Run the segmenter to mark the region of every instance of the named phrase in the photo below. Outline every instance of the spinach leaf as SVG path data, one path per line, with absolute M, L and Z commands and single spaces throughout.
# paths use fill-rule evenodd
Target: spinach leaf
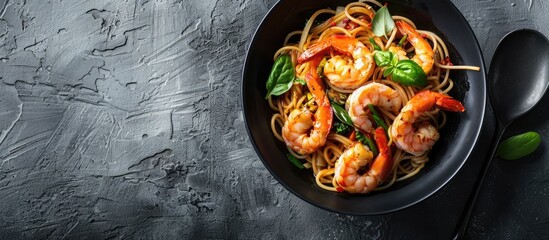
M 395 25 L 394 21 L 386 6 L 384 6 L 377 11 L 372 21 L 372 30 L 375 36 L 382 37 L 380 36 L 385 36 L 391 32 L 394 29 Z
M 396 64 L 392 70 L 392 80 L 407 86 L 424 87 L 427 83 L 427 77 L 425 73 L 421 67 L 415 62 L 411 60 L 401 60 Z M 384 75 L 385 77 L 385 72 Z
M 288 54 L 281 54 L 276 60 L 271 70 L 268 80 L 266 84 L 267 92 L 266 99 L 271 95 L 278 96 L 284 93 L 290 89 L 295 79 L 295 72 L 293 64 L 291 58 Z
M 507 139 L 501 143 L 496 151 L 496 155 L 506 160 L 514 160 L 525 156 L 531 153 L 536 150 L 539 145 L 541 140 L 540 135 L 536 132 L 531 131 L 522 134 L 516 135 Z

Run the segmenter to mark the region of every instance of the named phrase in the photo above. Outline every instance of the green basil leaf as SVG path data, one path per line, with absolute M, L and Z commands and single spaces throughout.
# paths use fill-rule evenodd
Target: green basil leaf
M 389 67 L 385 69 L 383 73 L 383 77 L 388 77 L 386 76 L 391 75 L 395 68 L 393 66 L 389 66 Z
M 514 160 L 528 155 L 538 148 L 541 140 L 539 133 L 530 131 L 525 133 L 514 136 L 507 139 L 500 144 L 496 152 L 496 155 L 503 159 L 508 160 Z
M 374 58 L 376 65 L 381 67 L 386 66 L 393 65 L 391 64 L 395 56 L 394 56 L 395 54 L 389 51 L 376 51 L 374 55 Z
M 271 70 L 268 80 L 266 84 L 267 92 L 266 99 L 271 95 L 278 96 L 284 93 L 290 89 L 292 85 L 295 78 L 295 72 L 293 64 L 291 58 L 288 54 L 281 54 L 276 60 Z
M 398 65 L 399 59 L 398 55 L 393 53 L 392 60 L 391 59 L 391 64 L 392 66 L 396 66 L 397 63 Z
M 395 24 L 390 13 L 389 13 L 388 9 L 385 5 L 377 11 L 372 21 L 372 30 L 375 36 L 382 37 L 380 36 L 385 36 L 391 32 L 394 28 Z
M 350 126 L 354 127 L 354 125 L 351 119 L 351 118 L 347 112 L 343 107 L 339 105 L 334 102 L 331 102 L 332 110 L 333 108 L 334 113 L 339 120 L 343 123 L 347 124 Z
M 427 83 L 427 77 L 425 73 L 421 67 L 415 62 L 411 60 L 401 60 L 396 64 L 392 73 L 392 80 L 401 84 L 408 86 L 420 87 L 424 87 Z
M 283 81 L 276 84 L 274 88 L 271 92 L 270 95 L 278 96 L 284 93 L 290 89 L 293 84 L 293 79 L 289 81 Z

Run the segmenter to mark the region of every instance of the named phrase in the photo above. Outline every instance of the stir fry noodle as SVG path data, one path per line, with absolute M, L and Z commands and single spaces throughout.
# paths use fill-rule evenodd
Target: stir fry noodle
M 465 110 L 462 104 L 448 95 L 454 86 L 449 71 L 464 70 L 480 71 L 478 66 L 454 66 L 450 60 L 449 51 L 442 39 L 433 32 L 417 29 L 413 21 L 403 16 L 391 16 L 385 6 L 373 0 L 354 2 L 336 9 L 321 9 L 310 15 L 304 29 L 289 33 L 283 45 L 274 55 L 275 63 L 267 84 L 268 93 L 266 98 L 274 112 L 270 121 L 273 135 L 287 146 L 290 160 L 296 165 L 310 169 L 319 187 L 331 191 L 361 193 L 385 189 L 397 182 L 410 178 L 422 170 L 429 159 L 429 153 L 440 136 L 439 131 L 446 124 L 447 114 L 457 114 Z

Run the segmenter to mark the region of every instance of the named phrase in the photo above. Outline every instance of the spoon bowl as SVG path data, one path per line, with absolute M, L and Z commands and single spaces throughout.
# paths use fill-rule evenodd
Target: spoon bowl
M 489 97 L 496 119 L 496 129 L 489 157 L 482 166 L 481 173 L 477 178 L 473 189 L 455 229 L 453 239 L 459 239 L 463 238 L 471 212 L 481 187 L 504 131 L 513 121 L 530 111 L 540 100 L 547 90 L 549 83 L 549 40 L 542 34 L 537 31 L 529 29 L 520 29 L 507 34 L 499 43 L 492 60 L 488 77 L 488 85 Z
M 488 77 L 489 83 L 488 85 L 489 95 L 496 117 L 503 123 L 509 123 L 532 109 L 545 93 L 549 84 L 549 50 L 547 38 L 535 30 L 525 29 L 512 32 L 505 36 L 499 44 L 493 57 Z

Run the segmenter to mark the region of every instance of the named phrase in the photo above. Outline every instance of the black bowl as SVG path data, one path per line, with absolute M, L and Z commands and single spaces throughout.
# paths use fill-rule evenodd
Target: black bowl
M 454 64 L 462 64 L 480 66 L 481 71 L 453 71 L 451 76 L 456 85 L 450 94 L 462 102 L 467 110 L 463 113 L 449 113 L 448 125 L 441 130 L 441 138 L 434 147 L 430 155 L 430 160 L 421 172 L 412 178 L 398 183 L 385 190 L 366 195 L 356 195 L 326 191 L 317 186 L 310 171 L 298 169 L 289 162 L 285 155 L 288 151 L 283 143 L 275 139 L 270 128 L 270 120 L 272 112 L 264 98 L 266 94 L 265 84 L 272 65 L 274 52 L 283 44 L 285 36 L 293 30 L 302 29 L 307 18 L 316 10 L 327 7 L 334 9 L 338 6 L 343 6 L 352 1 L 316 0 L 282 0 L 275 4 L 260 24 L 249 47 L 243 71 L 242 91 L 241 95 L 246 125 L 252 143 L 260 158 L 275 178 L 291 192 L 306 201 L 321 208 L 336 212 L 357 215 L 370 215 L 386 213 L 402 209 L 418 202 L 430 196 L 447 183 L 457 172 L 469 156 L 478 139 L 484 115 L 486 103 L 486 91 L 484 61 L 477 41 L 469 25 L 454 5 L 449 0 L 407 0 L 390 2 L 388 6 L 392 14 L 405 16 L 413 20 L 419 28 L 436 32 L 445 40 L 451 51 L 451 58 Z

